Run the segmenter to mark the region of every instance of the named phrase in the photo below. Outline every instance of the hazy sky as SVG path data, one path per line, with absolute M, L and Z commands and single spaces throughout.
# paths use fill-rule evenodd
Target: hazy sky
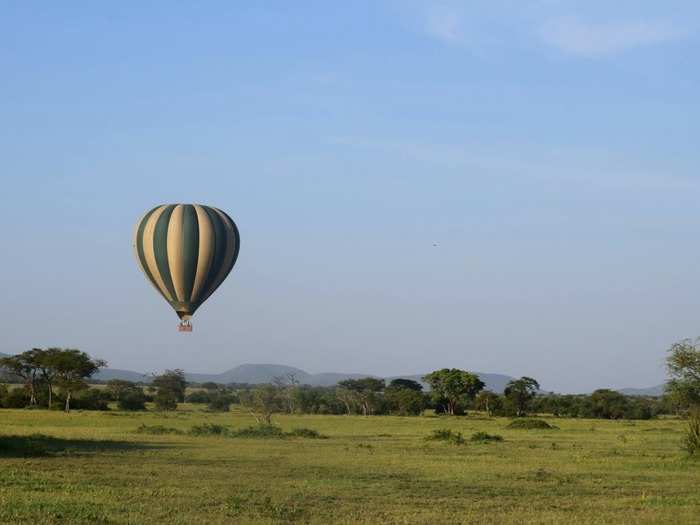
M 346 2 L 0 2 L 0 148 L 2 333 L 0 351 L 15 352 L 37 346 L 73 346 L 108 360 L 112 367 L 149 371 L 178 366 L 194 372 L 218 372 L 246 362 L 272 362 L 298 366 L 312 372 L 422 373 L 443 366 L 536 377 L 547 390 L 580 391 L 601 387 L 648 386 L 662 382 L 664 350 L 677 339 L 700 335 L 700 172 L 700 4 L 695 1 L 504 1 L 424 2 L 371 0 Z M 132 226 L 144 211 L 158 203 L 197 202 L 221 207 L 237 221 L 242 239 L 239 261 L 229 278 L 195 316 L 193 334 L 178 334 L 175 314 L 139 273 L 131 248 Z

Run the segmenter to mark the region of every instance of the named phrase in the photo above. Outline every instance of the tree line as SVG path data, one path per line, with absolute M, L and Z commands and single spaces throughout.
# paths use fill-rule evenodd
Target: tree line
M 204 403 L 209 410 L 228 411 L 232 404 L 239 404 L 262 422 L 268 422 L 274 413 L 348 414 L 373 415 L 418 415 L 428 410 L 447 415 L 461 415 L 472 409 L 496 416 L 521 416 L 543 413 L 564 417 L 620 419 L 647 419 L 664 414 L 686 413 L 700 406 L 700 340 L 682 340 L 668 349 L 667 366 L 670 378 L 663 398 L 626 396 L 614 390 L 600 389 L 588 395 L 567 395 L 541 393 L 539 382 L 530 376 L 511 380 L 502 393 L 489 392 L 476 373 L 454 368 L 445 368 L 428 373 L 422 380 L 430 387 L 426 392 L 421 383 L 408 379 L 395 379 L 389 382 L 373 377 L 343 380 L 333 387 L 317 387 L 300 384 L 293 374 L 274 378 L 271 383 L 262 385 L 224 385 L 212 383 L 197 384 L 188 395 L 184 371 L 176 369 L 154 376 L 148 385 L 113 379 L 102 389 L 88 388 L 88 380 L 106 363 L 75 349 L 33 349 L 18 355 L 0 359 L 0 369 L 23 381 L 24 389 L 0 388 L 0 407 L 19 408 L 24 406 L 54 408 L 58 399 L 64 409 L 76 408 L 105 410 L 112 401 L 122 410 L 146 410 L 146 403 L 152 403 L 157 410 L 175 410 L 179 402 Z
M 45 406 L 50 409 L 54 406 L 56 388 L 60 393 L 60 400 L 66 411 L 71 409 L 71 401 L 75 393 L 88 389 L 88 379 L 102 367 L 106 366 L 106 361 L 91 358 L 88 354 L 76 349 L 53 348 L 44 349 L 35 348 L 14 356 L 0 358 L 0 368 L 24 381 L 28 407 Z M 8 391 L 3 397 L 10 395 Z

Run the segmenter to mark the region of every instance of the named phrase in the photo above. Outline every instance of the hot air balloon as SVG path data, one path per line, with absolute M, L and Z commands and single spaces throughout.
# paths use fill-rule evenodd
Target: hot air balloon
M 190 319 L 195 312 L 220 285 L 231 271 L 237 259 L 240 245 L 239 233 L 233 220 L 224 212 L 216 208 L 197 204 L 168 204 L 157 206 L 146 213 L 136 225 L 134 235 L 134 251 L 141 269 L 151 283 L 176 312 L 180 319 L 179 331 L 192 331 Z

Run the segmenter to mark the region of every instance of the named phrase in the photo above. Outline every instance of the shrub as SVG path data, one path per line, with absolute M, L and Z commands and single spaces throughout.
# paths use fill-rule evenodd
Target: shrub
M 465 443 L 464 437 L 461 432 L 454 432 L 449 429 L 440 429 L 432 431 L 431 435 L 426 437 L 426 440 L 443 441 L 458 445 L 461 445 Z
M 292 431 L 287 433 L 288 436 L 295 437 L 299 437 L 313 439 L 326 439 L 329 437 L 322 434 L 315 430 L 307 428 L 294 428 Z
M 539 419 L 514 419 L 506 428 L 513 429 L 555 429 L 556 427 L 543 420 Z
M 129 411 L 145 410 L 146 395 L 140 387 L 136 387 L 123 391 L 120 395 L 117 404 L 119 409 Z
M 198 436 L 226 436 L 230 435 L 230 429 L 226 426 L 215 424 L 205 423 L 201 425 L 196 425 L 191 428 L 189 432 L 191 435 Z
M 223 393 L 214 393 L 209 398 L 207 409 L 210 411 L 229 412 L 231 403 L 231 399 L 227 394 Z
M 136 430 L 137 433 L 155 435 L 174 434 L 176 435 L 183 434 L 183 431 L 175 428 L 170 427 L 166 427 L 161 425 L 148 426 L 142 423 Z
M 203 403 L 201 404 L 209 403 L 211 399 L 211 394 L 208 392 L 199 390 L 201 391 L 195 391 L 190 394 L 186 396 L 185 400 L 189 403 Z
M 2 408 L 23 408 L 29 405 L 29 396 L 27 391 L 23 388 L 9 388 L 6 394 L 5 392 L 0 400 Z
M 231 434 L 235 437 L 252 438 L 281 438 L 285 437 L 285 433 L 278 427 L 274 425 L 261 424 L 263 425 L 253 426 L 237 430 Z
M 158 410 L 172 411 L 177 409 L 177 402 L 178 402 L 176 394 L 168 390 L 163 389 L 159 389 L 154 397 L 154 401 Z
M 696 455 L 700 456 L 700 410 L 696 410 L 691 412 L 686 433 L 684 440 L 684 447 L 691 456 Z
M 90 388 L 80 392 L 71 399 L 71 408 L 86 410 L 95 410 L 104 411 L 109 410 L 106 393 L 96 388 Z
M 499 435 L 492 435 L 485 432 L 476 432 L 471 436 L 470 441 L 475 442 L 492 442 L 499 441 L 497 442 L 503 441 L 503 437 Z

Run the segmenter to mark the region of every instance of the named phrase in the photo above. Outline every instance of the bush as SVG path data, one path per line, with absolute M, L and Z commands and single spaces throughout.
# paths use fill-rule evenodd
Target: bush
M 313 439 L 328 439 L 328 436 L 321 434 L 317 431 L 312 429 L 306 428 L 294 428 L 292 431 L 287 433 L 288 436 L 295 437 L 299 437 Z
M 539 419 L 515 419 L 505 428 L 514 429 L 555 429 L 556 427 L 543 420 Z
M 177 409 L 177 404 L 178 400 L 177 396 L 174 392 L 167 390 L 163 389 L 159 389 L 154 397 L 154 401 L 158 410 L 172 411 Z
M 687 431 L 684 440 L 684 448 L 691 456 L 696 455 L 700 456 L 700 410 L 696 410 L 690 414 Z
M 120 410 L 130 411 L 145 410 L 146 395 L 140 387 L 134 387 L 124 391 L 120 394 L 117 405 Z
M 384 396 L 387 405 L 387 411 L 403 416 L 416 415 L 420 415 L 425 407 L 425 397 L 423 393 L 419 391 L 407 388 L 391 387 L 386 389 Z
M 208 402 L 207 409 L 210 411 L 225 412 L 229 412 L 230 408 L 231 402 L 230 396 L 224 393 L 216 393 L 211 395 Z
M 136 430 L 137 433 L 155 435 L 174 434 L 176 435 L 183 434 L 183 431 L 175 428 L 170 427 L 166 427 L 161 425 L 148 426 L 142 423 Z
M 499 435 L 492 435 L 485 432 L 476 432 L 471 436 L 470 441 L 475 442 L 498 442 L 503 441 L 503 437 Z
M 211 402 L 211 393 L 204 391 L 195 391 L 190 394 L 186 396 L 186 402 L 191 403 L 196 403 L 205 404 Z
M 262 424 L 264 425 L 253 426 L 237 430 L 230 434 L 234 437 L 253 438 L 281 438 L 285 437 L 285 433 L 278 427 L 274 425 L 270 425 Z
M 24 408 L 29 405 L 29 396 L 27 391 L 23 388 L 9 388 L 2 394 L 2 398 L 0 398 L 0 406 L 4 408 Z
M 230 429 L 222 425 L 206 423 L 200 425 L 196 425 L 191 428 L 189 432 L 191 435 L 198 436 L 226 436 L 230 435 Z
M 465 443 L 464 437 L 461 432 L 454 432 L 449 429 L 440 429 L 432 431 L 431 435 L 426 437 L 426 440 L 439 441 L 443 441 L 451 443 L 457 445 L 461 445 Z
M 105 392 L 95 388 L 90 388 L 77 393 L 70 401 L 71 408 L 85 410 L 95 410 L 104 411 L 109 410 L 107 399 L 108 397 Z

